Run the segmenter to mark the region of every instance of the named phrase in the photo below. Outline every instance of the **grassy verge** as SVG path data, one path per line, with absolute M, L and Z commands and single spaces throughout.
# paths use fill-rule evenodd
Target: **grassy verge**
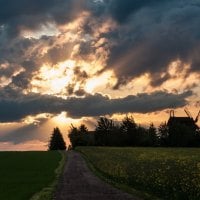
M 65 152 L 61 151 L 60 152 L 61 156 L 62 154 L 62 159 L 60 161 L 58 166 L 55 170 L 55 178 L 53 182 L 48 185 L 48 186 L 44 188 L 39 192 L 35 194 L 34 195 L 30 200 L 52 200 L 53 194 L 55 191 L 56 187 L 58 183 L 58 181 L 64 167 L 66 156 Z
M 54 171 L 57 167 L 62 157 L 59 152 L 0 152 L 0 199 L 4 200 L 27 200 L 31 198 L 34 194 L 44 188 L 55 180 L 56 175 Z
M 193 200 L 200 199 L 200 149 L 184 148 L 177 149 L 169 148 L 122 148 L 100 147 L 78 147 L 77 150 L 81 152 L 90 164 L 90 168 L 99 176 L 117 187 L 134 194 L 145 199 L 174 199 Z

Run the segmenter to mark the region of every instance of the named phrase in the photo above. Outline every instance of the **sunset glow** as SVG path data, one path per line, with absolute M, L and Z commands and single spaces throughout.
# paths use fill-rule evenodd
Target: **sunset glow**
M 91 0 L 63 1 L 46 1 L 40 5 L 39 1 L 29 0 L 30 3 L 13 2 L 13 6 L 7 6 L 0 16 L 0 144 L 0 150 L 23 147 L 29 149 L 44 149 L 53 128 L 59 125 L 66 136 L 72 123 L 78 126 L 85 122 L 90 130 L 95 129 L 95 123 L 99 116 L 107 116 L 117 121 L 122 120 L 127 114 L 132 115 L 137 123 L 147 126 L 152 122 L 157 126 L 162 122 L 168 121 L 169 116 L 169 110 L 174 109 L 177 116 L 187 116 L 183 109 L 187 107 L 195 117 L 200 108 L 200 60 L 199 53 L 200 45 L 199 41 L 200 9 L 195 0 L 187 1 L 181 1 L 175 0 L 171 5 L 168 1 L 147 3 L 151 1 L 123 1 L 119 0 L 97 1 Z
M 62 113 L 58 115 L 53 118 L 53 121 L 59 125 L 64 125 L 69 124 L 67 125 L 71 126 L 71 124 L 75 124 L 79 123 L 80 120 L 76 119 L 74 119 L 67 117 L 67 113 L 66 112 L 62 112 Z

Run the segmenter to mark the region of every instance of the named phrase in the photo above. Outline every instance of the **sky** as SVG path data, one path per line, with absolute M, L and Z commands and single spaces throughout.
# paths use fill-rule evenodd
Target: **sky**
M 119 122 L 125 115 L 132 115 L 137 123 L 147 127 L 152 122 L 157 125 L 168 120 L 170 110 L 174 108 L 176 116 L 186 116 L 183 108 L 187 107 L 195 119 L 200 107 L 200 0 L 195 0 L 75 0 L 0 0 L 0 150 L 46 150 L 49 139 L 54 127 L 58 126 L 68 144 L 67 134 L 71 124 L 77 126 L 84 122 L 92 131 L 99 116 L 105 116 Z

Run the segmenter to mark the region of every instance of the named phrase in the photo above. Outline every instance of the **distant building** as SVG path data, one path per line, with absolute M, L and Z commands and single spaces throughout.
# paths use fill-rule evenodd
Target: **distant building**
M 200 110 L 196 118 L 195 117 L 195 121 L 192 117 L 190 113 L 186 108 L 185 111 L 188 116 L 186 117 L 176 117 L 174 113 L 174 110 L 171 110 L 170 113 L 170 117 L 167 123 L 168 127 L 169 127 L 173 126 L 177 124 L 182 125 L 184 125 L 191 128 L 193 130 L 195 130 L 199 128 L 196 123 L 198 122 L 198 119 L 200 115 Z

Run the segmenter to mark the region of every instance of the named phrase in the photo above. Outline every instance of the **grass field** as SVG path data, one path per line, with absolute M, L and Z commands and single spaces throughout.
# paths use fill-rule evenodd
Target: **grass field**
M 123 148 L 101 147 L 78 147 L 77 150 L 82 152 L 92 164 L 97 171 L 98 172 L 105 177 L 124 186 L 129 186 L 126 188 L 134 188 L 137 190 L 143 191 L 143 195 L 146 192 L 162 199 L 196 200 L 200 199 L 200 149 L 186 148 Z M 152 197 L 148 197 L 145 199 L 153 199 Z
M 48 186 L 55 178 L 55 169 L 57 168 L 62 156 L 59 152 L 0 152 L 0 200 L 29 200 L 33 194 L 38 192 L 44 187 Z

